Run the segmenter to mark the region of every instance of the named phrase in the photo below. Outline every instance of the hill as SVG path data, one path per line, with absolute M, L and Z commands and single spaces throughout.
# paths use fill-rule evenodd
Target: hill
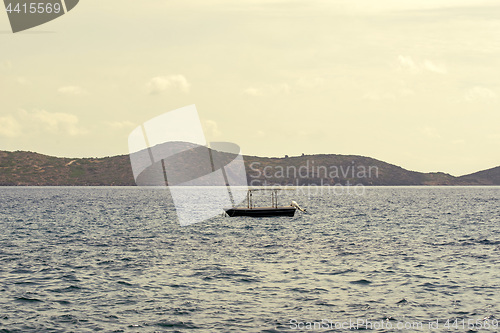
M 253 156 L 245 157 L 249 182 L 253 181 L 255 185 L 259 185 L 259 180 L 264 180 L 268 183 L 284 185 L 288 184 L 299 185 L 332 185 L 336 184 L 349 185 L 354 185 L 358 184 L 380 186 L 395 185 L 453 185 L 456 178 L 444 173 L 422 173 L 407 170 L 401 167 L 368 157 L 349 155 L 320 154 L 322 155 L 304 155 L 299 157 L 279 158 L 265 158 Z M 282 169 L 284 175 L 279 174 Z
M 358 184 L 379 186 L 416 185 L 500 185 L 500 166 L 468 175 L 457 177 L 443 173 L 425 173 L 410 171 L 395 165 L 368 157 L 351 155 L 320 154 L 278 158 L 244 156 L 248 183 L 255 186 L 278 185 L 354 185 Z M 59 158 L 31 152 L 19 151 L 12 152 L 0 151 L 0 186 L 134 186 L 135 182 L 133 176 L 129 156 L 124 155 L 100 158 Z M 197 163 L 196 157 L 191 156 L 182 164 L 196 167 Z
M 18 151 L 12 152 L 0 151 L 0 186 L 102 186 L 106 185 L 115 186 L 135 185 L 128 155 L 100 158 L 81 158 L 75 159 L 54 157 L 31 152 Z
M 471 174 L 459 177 L 458 180 L 459 182 L 463 182 L 463 184 L 470 185 L 470 184 L 479 185 L 500 185 L 500 166 L 497 167 L 481 171 Z

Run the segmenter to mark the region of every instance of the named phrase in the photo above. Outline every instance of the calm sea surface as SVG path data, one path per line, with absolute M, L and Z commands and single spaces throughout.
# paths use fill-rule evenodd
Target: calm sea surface
M 415 187 L 366 188 L 364 194 L 352 191 L 330 193 L 313 188 L 309 193 L 285 192 L 280 201 L 287 206 L 292 198 L 308 210 L 307 214 L 297 213 L 294 218 L 230 218 L 219 216 L 206 222 L 186 227 L 179 227 L 171 198 L 166 190 L 154 188 L 26 188 L 0 187 L 0 332 L 270 332 L 321 331 L 342 332 L 365 329 L 376 331 L 497 332 L 500 311 L 500 187 Z

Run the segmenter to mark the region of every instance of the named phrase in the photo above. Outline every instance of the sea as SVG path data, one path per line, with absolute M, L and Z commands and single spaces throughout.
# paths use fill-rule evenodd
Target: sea
M 304 187 L 280 191 L 279 202 L 288 206 L 293 199 L 308 211 L 289 217 L 260 218 L 216 216 L 204 222 L 180 227 L 169 189 L 145 187 L 0 187 L 0 332 L 340 332 L 363 331 L 386 332 L 499 332 L 500 313 L 500 187 L 390 187 L 342 188 Z M 269 205 L 271 198 L 263 195 L 253 199 Z

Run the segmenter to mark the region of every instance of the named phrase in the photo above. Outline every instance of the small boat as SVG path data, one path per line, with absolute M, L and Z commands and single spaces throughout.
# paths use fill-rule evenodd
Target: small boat
M 252 192 L 257 190 L 248 190 L 247 197 L 247 207 L 236 207 L 225 209 L 226 214 L 230 217 L 240 216 L 259 217 L 265 217 L 284 216 L 293 217 L 297 209 L 303 212 L 307 211 L 301 208 L 294 200 L 290 206 L 278 206 L 277 201 L 277 191 L 279 190 L 274 189 L 271 196 L 272 200 L 272 205 L 269 207 L 255 207 L 253 204 L 253 196 Z

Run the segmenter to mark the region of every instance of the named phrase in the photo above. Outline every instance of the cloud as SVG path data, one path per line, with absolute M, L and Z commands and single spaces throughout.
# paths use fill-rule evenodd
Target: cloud
M 424 74 L 428 73 L 438 74 L 443 75 L 448 73 L 445 67 L 437 64 L 430 60 L 426 59 L 422 61 L 417 61 L 409 56 L 398 55 L 397 60 L 398 64 L 395 70 L 400 72 L 391 74 L 411 73 L 411 78 L 405 77 L 397 81 L 393 80 L 385 84 L 379 84 L 375 87 L 367 91 L 362 97 L 363 100 L 374 101 L 393 101 L 410 98 L 416 95 L 420 92 L 419 87 L 420 86 L 414 83 L 417 82 L 417 78 L 422 79 L 427 79 L 431 76 Z
M 6 70 L 4 71 L 12 69 L 12 67 L 13 67 L 11 62 L 9 61 L 3 61 L 1 62 L 0 63 L 0 70 Z
M 27 85 L 31 83 L 29 80 L 23 77 L 18 77 L 16 81 L 20 84 L 23 85 Z
M 242 92 L 245 94 L 251 96 L 263 96 L 264 94 L 262 90 L 254 87 L 249 87 Z
M 187 80 L 183 75 L 173 75 L 169 76 L 158 76 L 151 79 L 147 84 L 148 92 L 153 95 L 162 93 L 169 90 L 174 89 L 180 91 L 184 93 L 188 93 L 190 89 L 190 84 Z
M 423 64 L 423 68 L 429 71 L 439 74 L 446 74 L 447 72 L 446 68 L 435 64 L 429 60 L 425 60 Z
M 72 114 L 56 112 L 50 112 L 43 110 L 36 109 L 31 111 L 21 109 L 18 113 L 0 117 L 0 137 L 11 138 L 26 137 L 30 137 L 38 135 L 51 134 L 60 136 L 64 135 L 73 136 L 83 135 L 89 133 L 86 129 L 80 126 L 78 117 Z
M 308 78 L 302 77 L 303 78 L 299 78 L 295 83 L 296 88 L 305 89 L 314 89 L 324 85 L 325 81 L 323 78 L 319 77 L 312 78 Z
M 0 136 L 6 137 L 9 138 L 13 138 L 21 136 L 22 132 L 21 127 L 19 123 L 14 117 L 9 115 L 9 116 L 4 117 L 0 117 Z
M 246 88 L 243 92 L 245 95 L 257 97 L 263 96 L 276 95 L 288 95 L 294 93 L 314 90 L 317 89 L 325 84 L 325 80 L 321 77 L 301 77 L 289 83 L 265 84 L 258 87 L 253 86 Z
M 427 126 L 423 128 L 422 127 L 421 131 L 423 135 L 429 138 L 438 139 L 436 138 L 441 138 L 441 136 L 438 131 L 434 128 L 429 126 Z
M 475 102 L 477 101 L 482 102 L 480 101 L 485 102 L 492 101 L 497 99 L 497 94 L 491 90 L 487 88 L 479 86 L 477 86 L 468 90 L 464 95 L 464 100 L 467 102 Z
M 398 88 L 400 89 L 395 89 L 394 92 L 383 92 L 371 91 L 362 96 L 362 99 L 366 100 L 375 101 L 393 101 L 399 98 L 404 98 L 409 97 L 415 95 L 415 91 L 411 89 L 405 88 Z
M 500 134 L 496 133 L 494 134 L 490 134 L 488 137 L 490 140 L 495 141 L 500 144 Z
M 78 86 L 63 86 L 58 89 L 58 92 L 62 94 L 77 96 L 80 95 L 85 95 L 87 92 L 85 90 Z
M 394 100 L 396 99 L 396 95 L 391 93 L 382 93 L 371 91 L 363 95 L 362 99 L 367 100 L 375 101 L 390 100 Z
M 131 129 L 136 127 L 138 125 L 130 121 L 124 120 L 126 121 L 122 121 L 108 122 L 106 123 L 110 128 L 118 130 L 125 129 Z
M 415 73 L 415 74 L 419 72 L 419 68 L 416 63 L 415 63 L 411 57 L 408 57 L 400 55 L 398 58 L 399 63 L 402 68 L 408 70 L 413 73 Z
M 64 134 L 74 136 L 86 134 L 88 131 L 79 126 L 79 120 L 77 116 L 72 114 L 55 112 L 48 112 L 48 111 L 36 109 L 30 112 L 25 110 L 20 110 L 19 115 L 19 123 L 22 124 L 22 128 L 27 130 L 26 132 L 42 131 L 42 132 L 54 134 Z
M 215 121 L 211 120 L 206 120 L 204 121 L 203 122 L 203 126 L 204 132 L 209 139 L 216 139 L 221 137 L 223 133 L 219 130 L 218 125 Z
M 250 87 L 244 90 L 243 93 L 247 95 L 256 97 L 272 95 L 277 95 L 282 94 L 287 95 L 291 93 L 292 89 L 292 88 L 289 84 L 285 83 L 280 83 L 282 84 L 267 84 L 260 87 L 259 88 L 255 87 Z
M 444 66 L 436 64 L 430 60 L 427 59 L 422 62 L 418 62 L 414 61 L 412 57 L 399 55 L 398 60 L 400 67 L 401 68 L 413 74 L 420 74 L 424 72 L 430 72 L 438 74 L 446 74 L 448 70 Z

